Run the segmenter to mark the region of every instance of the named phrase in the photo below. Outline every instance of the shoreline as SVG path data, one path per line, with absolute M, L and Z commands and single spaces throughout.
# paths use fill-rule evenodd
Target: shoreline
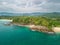
M 55 34 L 55 31 L 51 30 L 50 30 L 46 27 L 45 26 L 33 25 L 24 25 L 16 23 L 12 23 L 15 25 L 20 26 L 29 27 L 32 31 L 36 31 L 46 33 L 51 34 Z

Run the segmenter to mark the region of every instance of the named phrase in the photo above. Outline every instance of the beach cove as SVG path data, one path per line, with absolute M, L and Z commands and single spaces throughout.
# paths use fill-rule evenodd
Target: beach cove
M 2 24 L 5 22 L 1 23 L 3 22 L 0 22 L 0 45 L 60 45 L 60 39 L 59 41 L 60 37 L 60 34 L 52 35 L 51 35 L 37 31 L 33 31 L 29 28 L 24 26 L 20 26 L 12 24 L 13 25 L 6 25 Z
M 34 25 L 19 25 L 11 23 L 11 25 L 5 25 L 3 20 L 2 23 L 0 20 L 0 45 L 60 45 L 60 33 L 52 35 L 51 34 L 47 34 L 47 33 L 35 30 L 29 29 L 32 27 L 34 27 Z M 57 28 L 54 28 L 55 31 Z M 59 32 L 58 29 L 57 32 Z M 5 22 L 6 24 L 6 21 Z M 36 28 L 36 27 L 35 26 L 35 28 Z
M 60 34 L 56 35 L 50 35 L 40 32 L 35 31 L 31 31 L 29 28 L 20 26 L 13 25 L 7 26 L 0 23 L 0 45 L 60 45 L 60 40 L 59 42 L 60 38 Z M 58 41 L 58 39 L 59 39 L 59 40 Z M 56 41 L 57 41 L 57 42 L 56 43 Z

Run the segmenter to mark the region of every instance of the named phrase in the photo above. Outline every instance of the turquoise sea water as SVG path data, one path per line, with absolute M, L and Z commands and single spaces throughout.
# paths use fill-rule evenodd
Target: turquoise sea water
M 45 34 L 40 32 L 32 31 L 28 28 L 27 27 L 23 27 L 14 25 L 9 26 L 5 25 L 4 24 L 0 22 L 0 45 L 60 45 L 60 34 L 53 35 Z

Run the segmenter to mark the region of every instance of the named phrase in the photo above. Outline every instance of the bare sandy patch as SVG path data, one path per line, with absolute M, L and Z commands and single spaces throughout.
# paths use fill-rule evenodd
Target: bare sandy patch
M 60 27 L 54 27 L 51 29 L 55 32 L 56 32 L 60 33 Z

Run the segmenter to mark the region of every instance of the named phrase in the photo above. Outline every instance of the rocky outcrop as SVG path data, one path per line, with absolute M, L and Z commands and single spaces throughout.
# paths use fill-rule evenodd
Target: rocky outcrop
M 53 30 L 49 30 L 47 27 L 43 26 L 38 26 L 32 25 L 31 24 L 30 29 L 41 32 L 52 34 L 54 34 L 54 31 Z
M 48 28 L 44 26 L 34 25 L 25 25 L 15 24 L 15 25 L 28 27 L 33 31 L 37 31 L 50 34 L 54 34 L 55 32 L 53 30 L 49 30 Z

